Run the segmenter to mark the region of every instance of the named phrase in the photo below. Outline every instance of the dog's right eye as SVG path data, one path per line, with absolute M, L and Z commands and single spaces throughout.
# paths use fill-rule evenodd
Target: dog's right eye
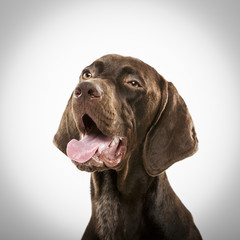
M 85 71 L 84 73 L 83 71 L 82 78 L 85 80 L 87 80 L 91 78 L 92 76 L 92 75 L 89 71 Z

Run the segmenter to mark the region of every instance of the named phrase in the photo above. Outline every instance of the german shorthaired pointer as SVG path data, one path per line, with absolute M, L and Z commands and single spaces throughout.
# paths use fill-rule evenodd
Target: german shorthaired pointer
M 79 170 L 91 172 L 91 187 L 92 215 L 82 239 L 127 240 L 137 239 L 194 240 L 202 239 L 200 234 L 193 221 L 192 215 L 185 207 L 172 189 L 168 181 L 165 170 L 174 163 L 190 156 L 197 151 L 198 142 L 191 117 L 183 100 L 172 83 L 168 82 L 151 67 L 138 59 L 116 55 L 107 55 L 94 62 L 83 70 L 78 84 L 72 94 L 62 117 L 59 128 L 54 138 L 55 145 L 72 160 Z

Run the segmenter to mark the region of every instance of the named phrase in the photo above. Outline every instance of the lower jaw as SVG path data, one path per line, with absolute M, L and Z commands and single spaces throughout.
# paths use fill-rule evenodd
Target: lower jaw
M 121 155 L 116 159 L 112 160 L 102 158 L 101 160 L 96 156 L 94 155 L 90 160 L 84 163 L 80 163 L 73 160 L 72 161 L 77 167 L 78 169 L 83 171 L 92 172 L 99 171 L 99 172 L 111 169 L 115 169 L 117 170 L 121 164 L 122 160 Z

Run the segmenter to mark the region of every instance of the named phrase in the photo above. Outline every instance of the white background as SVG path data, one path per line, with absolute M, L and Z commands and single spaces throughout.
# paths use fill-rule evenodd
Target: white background
M 231 0 L 220 1 L 214 0 L 192 1 L 193 0 L 148 1 L 49 1 L 5 0 L 0 3 L 0 25 L 1 29 L 0 48 L 0 137 L 1 149 L 0 182 L 1 192 L 0 213 L 0 238 L 5 240 L 80 239 L 89 219 L 91 210 L 89 184 L 90 175 L 77 169 L 66 156 L 53 146 L 52 141 L 68 99 L 77 82 L 83 67 L 105 54 L 114 53 L 136 57 L 151 65 L 169 81 L 173 82 L 187 104 L 194 121 L 199 140 L 199 150 L 194 156 L 176 164 L 167 171 L 172 186 L 182 201 L 192 213 L 196 224 L 205 240 L 238 239 L 240 233 L 239 182 L 240 155 L 239 150 L 239 110 L 239 67 L 240 59 L 239 2 Z

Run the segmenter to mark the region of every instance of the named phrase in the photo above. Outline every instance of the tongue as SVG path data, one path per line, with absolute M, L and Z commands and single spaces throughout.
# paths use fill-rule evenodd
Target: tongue
M 112 138 L 108 137 L 104 135 L 99 131 L 100 132 L 96 132 L 90 133 L 83 138 L 83 139 L 79 141 L 75 139 L 72 140 L 68 143 L 67 148 L 67 155 L 73 160 L 82 163 L 86 162 L 92 158 L 94 154 L 98 151 L 101 153 L 103 150 L 107 148 L 112 141 Z

